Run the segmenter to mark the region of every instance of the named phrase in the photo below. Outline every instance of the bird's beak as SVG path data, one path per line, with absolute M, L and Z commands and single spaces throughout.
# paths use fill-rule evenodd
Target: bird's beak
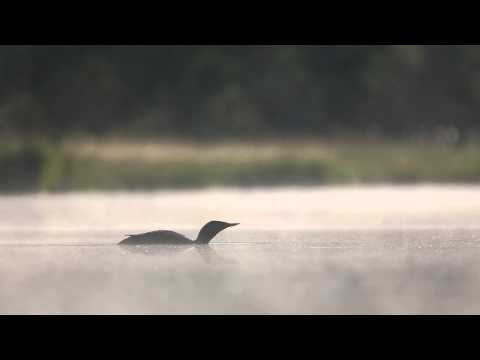
M 229 223 L 230 228 L 232 226 L 240 225 L 238 224 L 240 223 Z

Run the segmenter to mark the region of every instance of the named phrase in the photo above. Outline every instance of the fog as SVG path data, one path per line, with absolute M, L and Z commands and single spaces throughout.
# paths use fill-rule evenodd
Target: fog
M 480 255 L 480 228 L 474 223 L 480 212 L 480 186 L 426 186 L 339 187 L 290 187 L 270 189 L 213 189 L 201 191 L 164 191 L 129 193 L 45 194 L 1 196 L 0 205 L 0 313 L 27 313 L 190 314 L 292 314 L 477 313 L 480 309 L 478 299 L 480 288 L 477 278 Z M 240 222 L 239 226 L 221 232 L 207 247 L 154 246 L 125 248 L 116 245 L 126 233 L 162 229 L 176 230 L 194 238 L 199 228 L 210 219 Z

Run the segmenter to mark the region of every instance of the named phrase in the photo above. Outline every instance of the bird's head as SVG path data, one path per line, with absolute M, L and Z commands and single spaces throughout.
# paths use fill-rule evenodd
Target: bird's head
M 240 223 L 231 223 L 220 221 L 213 220 L 209 222 L 202 227 L 197 237 L 196 242 L 203 244 L 208 244 L 211 239 L 217 234 L 221 231 L 229 227 L 235 226 Z

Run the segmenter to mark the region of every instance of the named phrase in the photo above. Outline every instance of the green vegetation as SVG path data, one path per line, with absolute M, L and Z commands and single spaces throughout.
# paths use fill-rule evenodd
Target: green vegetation
M 477 119 L 480 108 L 480 46 L 474 45 L 379 45 L 375 46 L 1 46 L 0 54 L 0 191 L 7 192 L 44 190 L 51 191 L 100 189 L 147 189 L 220 185 L 255 185 L 408 182 L 477 182 L 480 178 L 480 125 Z M 175 141 L 171 139 L 190 139 L 196 142 Z M 146 136 L 158 140 L 144 142 Z M 222 138 L 223 143 L 208 142 Z M 316 140 L 299 140 L 309 136 Z
M 477 119 L 480 108 L 480 45 L 376 45 L 372 46 L 0 46 L 0 136 L 42 136 L 52 139 L 81 135 L 92 136 L 178 136 L 204 140 L 231 137 L 274 136 L 337 136 L 355 132 L 359 136 L 373 134 L 405 139 L 418 133 L 429 134 L 443 127 L 456 128 L 455 141 L 463 143 L 480 132 L 480 123 Z
M 144 189 L 195 187 L 218 185 L 238 185 L 243 186 L 264 185 L 300 184 L 378 183 L 387 182 L 399 183 L 420 182 L 477 182 L 480 178 L 480 144 L 472 142 L 461 146 L 421 142 L 413 143 L 401 142 L 337 140 L 333 141 L 247 142 L 213 144 L 202 142 L 174 142 L 160 141 L 138 142 L 117 140 L 99 141 L 78 139 L 55 143 L 40 141 L 26 143 L 2 141 L 0 145 L 0 191 L 37 191 Z

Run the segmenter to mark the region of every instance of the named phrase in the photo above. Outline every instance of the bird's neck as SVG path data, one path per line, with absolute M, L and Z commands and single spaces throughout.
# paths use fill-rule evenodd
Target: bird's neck
M 199 234 L 194 242 L 197 244 L 208 244 L 213 237 L 214 236 L 206 236 L 205 234 L 199 233 Z
M 217 233 L 217 232 L 212 233 L 212 232 L 206 229 L 205 226 L 199 231 L 199 232 L 195 241 L 196 244 L 208 244 L 213 238 Z

